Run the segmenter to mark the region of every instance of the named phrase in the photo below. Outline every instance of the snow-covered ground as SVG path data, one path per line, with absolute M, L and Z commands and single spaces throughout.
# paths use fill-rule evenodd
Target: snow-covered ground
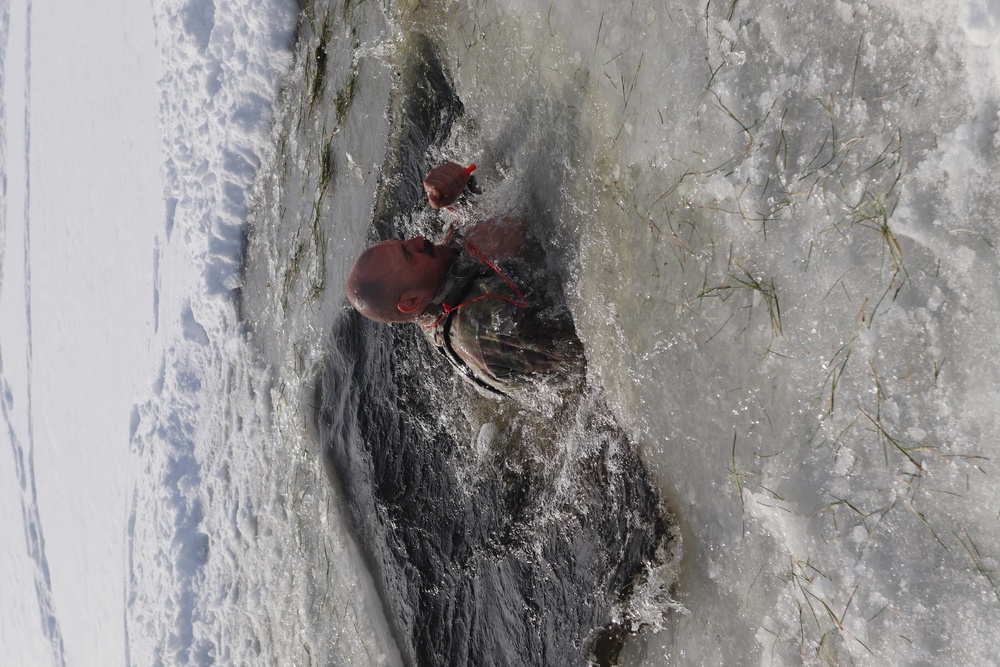
M 277 78 L 287 67 L 296 14 L 291 2 L 259 3 L 235 10 L 210 3 L 63 3 L 40 0 L 17 0 L 2 3 L 3 94 L 1 155 L 4 180 L 0 226 L 0 362 L 4 427 L 0 433 L 0 475 L 2 492 L 0 634 L 6 665 L 126 663 L 126 545 L 133 406 L 154 381 L 158 357 L 181 325 L 178 300 L 189 297 L 204 271 L 191 260 L 209 241 L 207 234 L 170 245 L 170 230 L 186 233 L 177 218 L 218 229 L 241 226 L 257 164 L 253 152 L 266 145 Z M 167 198 L 177 190 L 177 163 L 192 169 L 203 160 L 206 185 L 178 203 Z M 233 285 L 239 250 L 226 247 L 226 263 L 213 274 Z M 248 58 L 238 50 L 252 44 L 260 55 Z M 160 256 L 170 252 L 186 254 L 171 264 Z M 215 29 L 213 46 L 204 44 Z
M 153 323 L 154 236 L 164 219 L 157 81 L 162 74 L 148 5 L 77 5 L 43 1 L 3 3 L 3 170 L 5 185 L 2 202 L 0 304 L 0 379 L 3 383 L 2 478 L 2 594 L 0 634 L 7 664 L 114 664 L 123 662 L 125 651 L 123 562 L 125 503 L 128 463 L 128 413 L 138 391 L 148 385 Z

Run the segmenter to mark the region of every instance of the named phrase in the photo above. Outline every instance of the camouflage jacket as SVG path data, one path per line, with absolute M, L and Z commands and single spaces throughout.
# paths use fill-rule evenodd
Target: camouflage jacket
M 463 252 L 455 262 L 447 278 L 436 308 L 442 317 L 433 328 L 424 330 L 428 337 L 464 378 L 486 393 L 504 395 L 523 387 L 532 380 L 561 381 L 582 373 L 584 361 L 582 345 L 577 337 L 571 316 L 562 299 L 562 291 L 556 281 L 539 270 L 532 271 L 523 259 L 506 260 L 495 265 L 499 272 Z M 447 304 L 451 309 L 447 315 L 442 304 Z M 511 281 L 518 291 L 513 290 L 504 277 Z

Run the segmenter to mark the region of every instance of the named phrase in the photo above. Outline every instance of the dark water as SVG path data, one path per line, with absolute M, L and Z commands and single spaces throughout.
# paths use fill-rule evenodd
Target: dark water
M 346 310 L 334 331 L 317 398 L 319 431 L 334 483 L 343 485 L 350 521 L 365 555 L 405 662 L 412 665 L 581 665 L 593 649 L 608 665 L 632 619 L 623 611 L 651 564 L 661 563 L 669 547 L 667 516 L 633 445 L 612 418 L 596 389 L 576 391 L 537 411 L 515 400 L 495 401 L 481 397 L 456 379 L 414 326 L 380 326 Z M 444 141 L 462 109 L 430 40 L 417 34 L 401 51 L 398 79 L 388 114 L 395 131 L 384 163 L 370 234 L 372 241 L 415 230 L 424 209 L 421 178 L 428 166 L 428 155 Z

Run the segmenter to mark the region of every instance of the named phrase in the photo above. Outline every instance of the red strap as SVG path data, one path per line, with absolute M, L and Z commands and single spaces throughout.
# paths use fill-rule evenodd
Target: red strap
M 527 309 L 529 304 L 510 279 L 508 279 L 498 267 L 483 255 L 471 244 L 466 244 L 466 249 L 478 259 L 489 267 L 503 280 L 516 296 L 517 300 L 493 294 L 485 294 L 454 306 L 442 302 L 443 315 L 432 324 L 424 327 L 427 329 L 434 329 L 454 311 L 483 299 L 491 298 L 503 301 L 522 309 Z

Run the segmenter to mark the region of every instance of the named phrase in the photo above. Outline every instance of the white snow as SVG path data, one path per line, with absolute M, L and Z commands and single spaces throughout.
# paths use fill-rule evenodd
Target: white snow
M 163 204 L 156 99 L 159 70 L 148 9 L 134 6 L 73 7 L 41 1 L 11 3 L 6 45 L 4 88 L 5 118 L 3 279 L 1 292 L 3 377 L 11 408 L 3 438 L 4 472 L 8 472 L 12 450 L 22 455 L 26 470 L 17 520 L 5 523 L 3 544 L 17 563 L 26 553 L 26 531 L 40 531 L 30 575 L 20 565 L 10 599 L 4 594 L 3 626 L 19 636 L 4 647 L 37 647 L 21 664 L 56 662 L 114 664 L 124 661 L 124 526 L 128 457 L 128 411 L 137 391 L 148 382 L 154 228 L 163 222 Z M 45 597 L 53 604 L 54 623 L 44 634 L 38 604 Z M 17 475 L 6 474 L 4 488 L 16 488 Z M 38 654 L 38 643 L 63 643 Z M 44 567 L 50 572 L 50 591 L 42 573 Z

